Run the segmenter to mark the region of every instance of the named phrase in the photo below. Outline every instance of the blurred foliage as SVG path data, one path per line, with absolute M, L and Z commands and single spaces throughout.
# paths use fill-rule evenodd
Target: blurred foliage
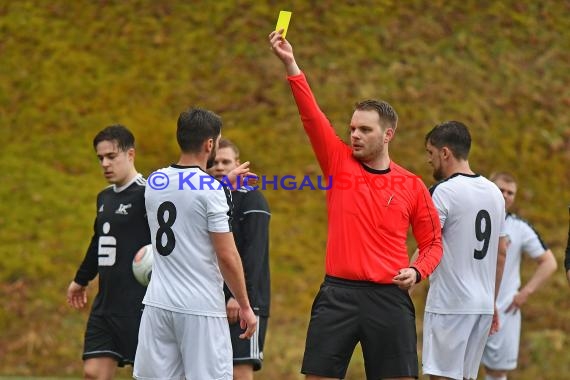
M 119 121 L 132 129 L 137 138 L 137 168 L 145 175 L 178 159 L 174 133 L 177 114 L 192 104 L 214 110 L 224 118 L 224 135 L 236 141 L 258 175 L 318 175 L 318 167 L 302 129 L 280 62 L 270 53 L 266 39 L 281 8 L 294 11 L 288 37 L 325 113 L 343 138 L 355 101 L 369 97 L 387 99 L 400 114 L 400 125 L 390 153 L 395 161 L 432 182 L 423 147 L 423 136 L 436 123 L 453 118 L 470 125 L 475 144 L 470 161 L 473 169 L 485 175 L 497 170 L 511 170 L 520 180 L 518 212 L 533 222 L 562 264 L 568 220 L 566 207 L 570 199 L 570 70 L 570 3 L 563 1 L 526 2 L 465 0 L 460 3 L 440 0 L 316 1 L 205 1 L 22 0 L 0 2 L 0 171 L 3 177 L 0 192 L 0 300 L 0 375 L 80 376 L 83 331 L 88 311 L 76 312 L 65 304 L 65 290 L 82 258 L 90 237 L 96 195 L 105 185 L 92 150 L 91 139 L 102 127 Z M 300 379 L 299 369 L 311 302 L 323 276 L 326 223 L 324 192 L 265 190 L 273 212 L 271 238 L 273 303 L 262 379 Z M 570 328 L 570 296 L 561 270 L 530 300 L 524 311 L 520 366 L 511 379 L 562 379 L 570 368 L 566 353 Z M 349 368 L 348 379 L 364 379 L 361 354 L 358 349 Z M 415 292 L 420 342 L 425 285 Z M 528 278 L 535 265 L 525 261 L 524 278 Z M 96 291 L 96 284 L 91 285 L 90 298 Z

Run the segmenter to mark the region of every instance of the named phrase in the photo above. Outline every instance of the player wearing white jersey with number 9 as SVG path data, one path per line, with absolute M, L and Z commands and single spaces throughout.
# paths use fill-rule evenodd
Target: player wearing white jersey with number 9
M 444 378 L 459 379 L 476 379 L 488 333 L 499 328 L 495 302 L 502 275 L 506 252 L 506 237 L 504 232 L 505 212 L 505 202 L 497 186 L 482 176 L 474 173 L 469 166 L 468 157 L 471 144 L 471 137 L 466 126 L 455 120 L 436 125 L 427 135 L 425 140 L 428 162 L 432 165 L 434 178 L 440 182 L 430 189 L 442 228 L 443 254 L 442 260 L 430 277 L 430 285 L 425 308 L 423 346 L 423 373 L 430 376 L 431 380 Z

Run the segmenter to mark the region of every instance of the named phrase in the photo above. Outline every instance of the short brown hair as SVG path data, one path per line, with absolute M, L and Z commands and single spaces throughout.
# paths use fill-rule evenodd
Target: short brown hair
M 394 130 L 397 128 L 398 116 L 395 110 L 388 102 L 381 100 L 368 99 L 357 103 L 355 106 L 355 110 L 376 111 L 378 114 L 382 125 L 380 126 L 384 127 L 386 126 Z
M 230 140 L 222 137 L 219 142 L 218 149 L 226 148 L 230 148 L 234 151 L 236 160 L 239 159 L 239 150 L 237 146 Z
M 490 175 L 489 179 L 493 182 L 497 180 L 502 180 L 508 183 L 515 183 L 516 185 L 517 181 L 516 179 L 511 173 L 507 172 L 495 172 Z
M 123 125 L 119 124 L 115 124 L 107 127 L 97 133 L 93 140 L 93 146 L 96 150 L 98 144 L 103 141 L 117 142 L 116 143 L 119 150 L 125 152 L 132 148 L 135 148 L 135 140 L 134 136 L 130 130 Z
M 194 153 L 199 152 L 203 143 L 210 139 L 216 140 L 221 133 L 222 123 L 221 117 L 213 112 L 208 110 L 197 108 L 191 108 L 186 111 L 182 112 L 179 117 L 177 123 L 177 140 L 182 152 L 187 153 Z
M 456 159 L 467 160 L 472 142 L 470 133 L 466 125 L 461 122 L 452 120 L 444 122 L 435 126 L 431 131 L 426 134 L 425 141 L 426 146 L 429 143 L 438 149 L 442 149 L 444 146 L 448 148 Z

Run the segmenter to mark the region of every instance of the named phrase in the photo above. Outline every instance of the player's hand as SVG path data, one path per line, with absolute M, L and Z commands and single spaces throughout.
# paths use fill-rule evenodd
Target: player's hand
M 399 270 L 397 275 L 393 277 L 392 283 L 393 283 L 399 286 L 400 289 L 409 290 L 416 282 L 417 275 L 415 270 L 412 268 L 403 268 Z
M 258 176 L 249 169 L 250 162 L 246 161 L 240 165 L 230 171 L 226 176 L 231 185 L 232 189 L 237 189 L 247 185 L 248 186 L 256 186 Z
M 513 298 L 513 300 L 506 310 L 505 312 L 508 313 L 512 313 L 514 314 L 517 310 L 521 308 L 528 298 L 528 294 L 523 290 L 517 292 Z
M 257 318 L 250 306 L 246 308 L 240 308 L 240 327 L 246 330 L 238 338 L 245 339 L 249 339 L 253 335 L 257 328 Z
M 233 297 L 228 299 L 228 301 L 226 305 L 226 309 L 228 321 L 231 324 L 238 322 L 240 318 L 239 315 L 240 308 L 238 302 Z
M 87 303 L 87 296 L 86 287 L 80 285 L 74 281 L 72 281 L 69 286 L 67 292 L 67 303 L 71 306 L 76 309 L 80 309 L 84 307 Z
M 490 330 L 489 335 L 492 335 L 498 332 L 500 327 L 499 314 L 496 306 L 495 304 L 493 318 L 492 317 L 492 322 Z
M 291 44 L 282 36 L 283 29 L 278 31 L 274 31 L 270 33 L 269 38 L 271 48 L 275 55 L 286 65 L 291 63 L 295 61 Z

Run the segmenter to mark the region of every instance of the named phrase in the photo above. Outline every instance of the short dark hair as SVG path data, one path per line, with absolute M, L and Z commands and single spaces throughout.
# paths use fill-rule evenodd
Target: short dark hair
M 219 142 L 218 149 L 226 148 L 230 148 L 234 151 L 236 160 L 237 159 L 239 159 L 239 157 L 240 153 L 238 147 L 230 140 L 225 138 L 221 138 Z
M 468 129 L 466 125 L 457 121 L 447 121 L 435 126 L 425 137 L 425 143 L 429 143 L 439 149 L 446 147 L 451 151 L 455 158 L 460 159 L 467 160 L 471 145 L 471 137 Z
M 134 136 L 130 130 L 124 126 L 120 124 L 114 124 L 107 127 L 97 133 L 93 140 L 93 148 L 96 149 L 98 144 L 103 141 L 115 141 L 120 151 L 126 151 L 130 149 L 135 147 L 135 140 Z
M 179 117 L 177 123 L 177 140 L 182 152 L 189 153 L 195 153 L 199 152 L 203 143 L 209 139 L 217 139 L 221 132 L 222 122 L 221 117 L 211 111 L 198 108 L 191 108 L 186 111 L 182 112 Z
M 354 110 L 358 110 L 375 111 L 378 113 L 382 127 L 386 127 L 391 128 L 395 130 L 397 126 L 398 116 L 395 110 L 388 102 L 381 100 L 368 99 L 357 103 Z

